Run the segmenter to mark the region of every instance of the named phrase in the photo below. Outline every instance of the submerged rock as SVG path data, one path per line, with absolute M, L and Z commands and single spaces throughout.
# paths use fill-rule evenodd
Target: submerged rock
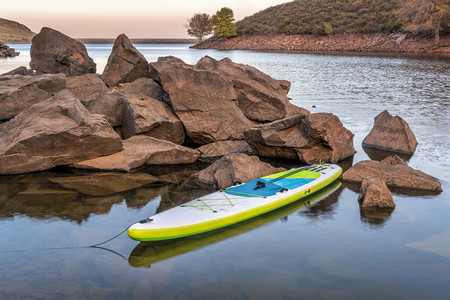
M 321 160 L 334 163 L 342 160 L 355 154 L 356 152 L 353 146 L 353 134 L 343 126 L 338 117 L 330 113 L 318 113 L 307 115 L 298 115 L 262 125 L 255 126 L 244 132 L 245 138 L 248 143 L 257 155 L 268 157 L 294 159 L 308 164 L 317 163 Z
M 113 46 L 112 51 L 109 57 L 103 73 L 102 78 L 109 87 L 114 87 L 121 83 L 131 82 L 139 78 L 145 77 L 149 77 L 149 68 L 148 63 L 144 56 L 134 47 L 126 35 L 122 34 L 116 38 Z
M 382 160 L 383 163 L 389 164 L 394 166 L 397 165 L 407 165 L 406 161 L 404 160 L 400 157 L 396 155 L 391 155 Z
M 44 26 L 38 34 L 33 37 L 30 52 L 31 59 L 30 66 L 38 75 L 43 74 L 53 74 L 62 73 L 68 76 L 76 76 L 89 73 L 96 73 L 96 65 L 92 59 L 88 54 L 85 46 L 81 43 L 60 32 Z
M 8 174 L 23 173 L 44 170 L 60 165 L 64 165 L 116 152 L 122 150 L 122 143 L 119 137 L 103 116 L 91 114 L 85 108 L 71 92 L 64 90 L 54 96 L 34 105 L 23 111 L 13 119 L 0 125 L 0 174 Z
M 264 176 L 274 173 L 284 171 L 284 168 L 276 168 L 267 163 L 261 162 L 259 158 L 255 156 L 251 156 L 239 153 L 237 154 L 232 154 L 224 156 L 205 169 L 191 176 L 197 185 L 208 188 L 222 189 L 233 185 L 238 182 L 242 183 Z
M 363 146 L 392 151 L 410 155 L 414 154 L 417 145 L 417 141 L 414 134 L 410 128 L 407 122 L 398 116 L 393 116 L 386 110 L 375 117 L 374 125 L 371 131 L 364 139 L 362 143 Z
M 160 165 L 189 164 L 194 163 L 200 154 L 197 150 L 189 148 L 166 141 L 142 135 L 137 135 L 123 141 L 123 150 L 114 154 L 84 161 L 72 165 L 77 168 L 94 170 L 109 171 L 119 171 L 128 172 L 144 165 Z
M 38 76 L 6 75 L 0 77 L 0 120 L 4 120 L 11 119 L 22 111 L 39 102 L 51 97 L 56 93 L 66 88 L 67 87 L 66 78 L 63 74 L 50 74 Z
M 377 177 L 369 177 L 363 179 L 359 196 L 358 200 L 362 203 L 363 208 L 371 207 L 386 208 L 395 208 L 395 203 L 391 193 L 386 184 L 383 180 Z
M 390 187 L 404 189 L 426 191 L 436 193 L 442 192 L 442 188 L 437 179 L 418 170 L 416 170 L 406 165 L 401 164 L 393 165 L 389 163 L 370 160 L 366 160 L 364 161 L 360 161 L 348 170 L 342 175 L 344 181 L 352 183 L 361 183 L 366 178 L 376 176 L 383 180 L 389 188 Z

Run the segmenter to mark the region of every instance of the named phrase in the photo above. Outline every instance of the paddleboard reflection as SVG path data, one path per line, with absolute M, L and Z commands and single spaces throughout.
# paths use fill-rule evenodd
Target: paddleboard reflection
M 267 224 L 284 218 L 306 207 L 314 205 L 335 193 L 340 193 L 341 182 L 337 179 L 335 182 L 308 197 L 304 198 L 300 201 L 291 204 L 252 219 L 219 229 L 206 233 L 195 235 L 174 240 L 161 241 L 157 242 L 141 242 L 133 249 L 128 258 L 128 262 L 130 266 L 138 268 L 143 267 L 148 267 L 155 263 L 204 247 L 247 232 Z

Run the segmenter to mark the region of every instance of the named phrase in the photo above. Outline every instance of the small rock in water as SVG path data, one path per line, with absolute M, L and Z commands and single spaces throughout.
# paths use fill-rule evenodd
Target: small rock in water
M 358 199 L 360 201 L 362 201 L 362 207 L 365 208 L 369 207 L 390 208 L 394 208 L 396 206 L 391 193 L 386 184 L 383 180 L 377 177 L 369 177 L 371 178 L 366 178 L 362 181 L 361 190 Z

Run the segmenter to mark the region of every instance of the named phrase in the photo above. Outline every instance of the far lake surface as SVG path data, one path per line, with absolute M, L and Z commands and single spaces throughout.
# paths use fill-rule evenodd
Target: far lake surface
M 137 44 L 138 48 L 151 63 L 161 56 L 173 55 L 193 65 L 205 54 L 217 59 L 228 57 L 235 62 L 251 65 L 275 78 L 289 80 L 292 84 L 289 96 L 295 104 L 314 112 L 331 112 L 338 116 L 345 126 L 355 134 L 354 143 L 357 153 L 353 158 L 340 163 L 344 170 L 361 160 L 383 157 L 384 153 L 365 151 L 360 144 L 372 127 L 374 116 L 385 110 L 406 120 L 415 134 L 419 144 L 415 153 L 409 160 L 409 166 L 439 178 L 444 191 L 438 195 L 409 195 L 392 193 L 397 206 L 393 212 L 385 211 L 370 213 L 360 210 L 357 189 L 337 182 L 312 198 L 310 206 L 301 202 L 234 226 L 198 236 L 162 243 L 137 243 L 124 234 L 96 248 L 83 247 L 103 242 L 115 236 L 131 224 L 207 191 L 182 188 L 176 185 L 200 167 L 194 166 L 183 168 L 149 168 L 141 171 L 171 179 L 174 184 L 145 186 L 128 190 L 125 175 L 118 175 L 123 188 L 121 192 L 90 191 L 82 186 L 69 189 L 52 182 L 53 177 L 84 175 L 73 171 L 59 170 L 12 176 L 0 176 L 0 299 L 363 299 L 449 299 L 450 293 L 450 59 L 441 57 L 389 56 L 266 53 L 247 51 L 190 50 L 187 45 Z M 0 59 L 0 74 L 23 65 L 28 67 L 30 45 L 9 45 L 22 53 L 17 58 Z M 102 73 L 113 45 L 88 45 L 88 52 L 97 64 L 97 72 Z M 298 166 L 295 162 L 274 162 L 289 167 Z

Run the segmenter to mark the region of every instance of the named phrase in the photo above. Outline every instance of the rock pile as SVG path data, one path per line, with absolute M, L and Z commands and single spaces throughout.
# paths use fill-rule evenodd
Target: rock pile
M 102 76 L 95 73 L 95 64 L 81 43 L 53 29 L 44 28 L 32 40 L 30 67 L 37 73 L 22 67 L 0 76 L 0 174 L 27 173 L 65 165 L 89 170 L 129 172 L 144 165 L 169 165 L 190 164 L 199 160 L 211 162 L 220 158 L 219 167 L 211 167 L 195 177 L 198 182 L 218 187 L 264 175 L 258 165 L 272 173 L 278 170 L 260 162 L 258 158 L 239 153 L 253 153 L 258 156 L 290 159 L 309 164 L 324 161 L 335 163 L 354 155 L 353 134 L 345 128 L 337 116 L 330 113 L 314 113 L 291 104 L 287 96 L 290 86 L 288 81 L 275 79 L 251 66 L 236 63 L 227 58 L 218 61 L 206 55 L 194 65 L 190 65 L 175 57 L 163 57 L 149 64 L 145 58 L 131 43 L 125 35 L 120 35 L 116 40 Z M 365 144 L 406 152 L 414 151 L 416 143 L 406 123 L 383 112 L 376 120 L 383 118 L 381 126 L 376 125 Z M 344 179 L 361 182 L 365 172 L 375 173 L 390 186 L 399 186 L 408 180 L 397 181 L 386 175 L 394 173 L 398 179 L 406 173 L 407 165 L 392 165 L 376 162 L 361 162 L 344 174 Z M 395 145 L 381 146 L 370 140 L 387 139 L 376 132 L 390 132 L 385 122 L 400 126 L 394 132 L 397 141 L 404 139 L 411 141 L 405 149 Z M 439 191 L 440 187 L 413 173 L 418 180 L 414 187 Z

